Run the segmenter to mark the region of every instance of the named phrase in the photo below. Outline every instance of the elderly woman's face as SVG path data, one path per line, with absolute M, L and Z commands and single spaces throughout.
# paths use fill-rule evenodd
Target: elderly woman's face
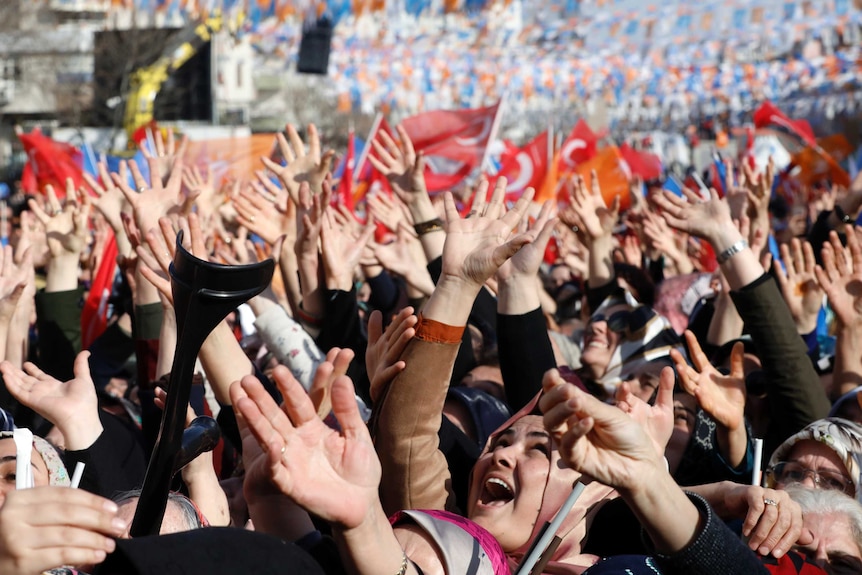
M 8 492 L 16 489 L 17 450 L 13 438 L 5 438 L 0 441 L 0 506 L 5 501 L 5 497 Z M 43 459 L 36 449 L 32 447 L 31 458 L 31 467 L 33 474 L 34 484 L 36 487 L 49 485 L 49 480 L 48 471 Z
M 798 483 L 810 488 L 835 489 L 842 491 L 852 497 L 856 497 L 855 488 L 847 470 L 837 453 L 826 445 L 818 441 L 808 439 L 800 441 L 794 445 L 780 469 L 776 469 L 775 480 L 778 488 L 794 483 Z
M 468 506 L 468 517 L 493 534 L 505 551 L 510 552 L 522 547 L 530 538 L 541 507 L 549 472 L 553 447 L 549 436 L 543 426 L 541 417 L 532 415 L 521 418 L 510 427 L 492 438 L 487 452 L 480 457 L 473 469 Z
M 615 350 L 622 338 L 621 332 L 612 329 L 608 319 L 620 312 L 624 312 L 630 309 L 628 305 L 623 304 L 610 307 L 599 314 L 595 314 L 590 319 L 584 332 L 583 351 L 581 355 L 581 363 L 583 367 L 587 368 L 594 378 L 599 378 L 605 373 Z

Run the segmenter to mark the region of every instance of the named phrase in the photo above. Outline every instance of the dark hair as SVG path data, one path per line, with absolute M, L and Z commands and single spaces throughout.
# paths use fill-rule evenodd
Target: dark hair
M 641 303 L 650 307 L 653 307 L 655 300 L 655 285 L 652 280 L 642 268 L 628 264 L 619 262 L 613 264 L 616 277 L 625 280 L 631 287 L 633 291 L 632 295 Z

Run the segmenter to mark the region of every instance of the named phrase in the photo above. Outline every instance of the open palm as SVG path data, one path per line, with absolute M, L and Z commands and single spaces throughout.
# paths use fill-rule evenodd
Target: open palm
M 381 476 L 381 468 L 367 428 L 358 411 L 352 383 L 345 375 L 337 378 L 332 387 L 333 411 L 341 426 L 339 433 L 324 424 L 302 386 L 285 370 L 279 370 L 275 378 L 286 403 L 280 409 L 256 378 L 249 376 L 231 386 L 231 399 L 266 454 L 270 479 L 282 492 L 311 513 L 347 529 L 359 526 L 378 499 L 377 492 Z

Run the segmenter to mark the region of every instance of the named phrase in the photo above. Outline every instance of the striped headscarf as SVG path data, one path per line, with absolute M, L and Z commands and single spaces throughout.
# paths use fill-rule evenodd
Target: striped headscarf
M 622 295 L 610 295 L 592 314 L 591 321 L 595 321 L 599 318 L 611 319 L 621 312 L 617 312 L 606 318 L 607 311 L 615 307 L 626 306 L 628 314 L 624 330 L 614 329 L 609 320 L 609 328 L 620 334 L 620 340 L 613 352 L 604 374 L 595 382 L 602 386 L 609 395 L 613 395 L 620 383 L 638 374 L 651 362 L 668 357 L 671 349 L 676 349 L 685 356 L 685 351 L 679 337 L 667 319 L 648 306 L 640 304 L 626 290 Z

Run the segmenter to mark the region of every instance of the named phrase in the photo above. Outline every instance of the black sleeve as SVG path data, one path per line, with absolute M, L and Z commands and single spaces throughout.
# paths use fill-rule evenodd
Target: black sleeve
M 769 571 L 764 566 L 759 558 L 718 518 L 705 500 L 698 495 L 687 493 L 689 497 L 697 507 L 704 521 L 703 528 L 690 545 L 679 552 L 668 556 L 656 553 L 655 557 L 664 575 L 688 575 L 696 573 L 703 575 L 768 575 Z M 648 547 L 652 547 L 645 532 L 643 536 Z
M 80 487 L 90 492 L 109 498 L 120 492 L 138 489 L 142 485 L 147 467 L 147 456 L 142 446 L 140 431 L 131 424 L 123 421 L 119 418 L 100 409 L 99 416 L 104 430 L 97 440 L 88 448 L 84 450 L 64 452 L 64 458 L 68 471 L 72 473 L 77 463 L 81 461 L 85 466 Z
M 83 288 L 72 290 L 48 293 L 43 291 L 37 293 L 35 299 L 37 319 L 39 360 L 40 369 L 62 382 L 74 378 L 73 369 L 74 360 L 82 345 L 81 319 L 81 303 L 83 296 Z
M 745 325 L 745 329 L 752 337 L 766 377 L 771 422 L 764 445 L 765 453 L 770 453 L 787 438 L 812 422 L 827 416 L 831 406 L 808 355 L 807 346 L 797 332 L 794 321 L 775 281 L 765 273 L 749 285 L 731 292 L 731 297 Z
M 353 349 L 357 359 L 351 362 L 347 374 L 353 381 L 356 386 L 356 393 L 370 406 L 370 384 L 366 371 L 364 359 L 367 346 L 367 342 L 359 312 L 355 287 L 349 291 L 331 291 L 327 293 L 326 307 L 320 333 L 315 341 L 320 349 L 325 354 L 334 347 Z
M 399 287 L 393 278 L 385 270 L 373 278 L 367 278 L 367 282 L 371 289 L 369 304 L 373 309 L 377 309 L 383 311 L 384 315 L 396 305 L 400 294 Z
M 829 240 L 829 234 L 831 229 L 827 222 L 833 211 L 823 211 L 819 213 L 817 218 L 811 226 L 808 233 L 807 238 L 813 249 L 817 263 L 822 265 L 822 260 L 821 249 L 823 244 Z M 843 242 L 844 238 L 843 230 L 837 230 Z
M 498 314 L 497 319 L 497 330 L 500 365 L 508 403 L 515 413 L 529 403 L 542 388 L 542 377 L 547 370 L 556 367 L 556 362 L 541 307 L 537 309 L 522 315 L 510 315 Z

